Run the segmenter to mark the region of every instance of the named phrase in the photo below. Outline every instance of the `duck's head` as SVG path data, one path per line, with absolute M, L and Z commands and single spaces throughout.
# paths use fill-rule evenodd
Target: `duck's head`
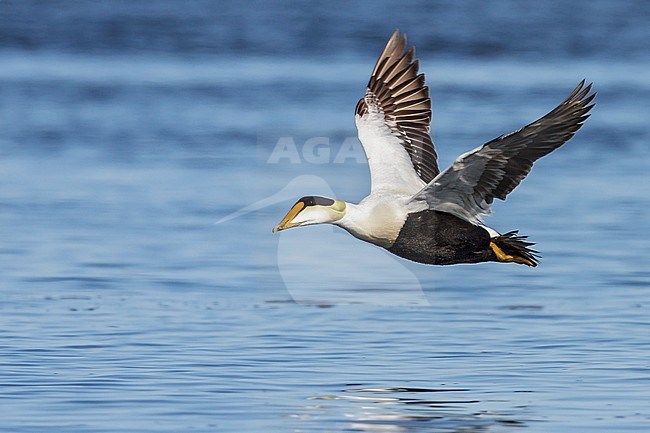
M 306 196 L 298 200 L 291 208 L 278 225 L 273 228 L 273 232 L 284 230 L 289 228 L 310 225 L 328 223 L 334 223 L 340 220 L 345 215 L 346 203 L 342 201 L 318 196 Z

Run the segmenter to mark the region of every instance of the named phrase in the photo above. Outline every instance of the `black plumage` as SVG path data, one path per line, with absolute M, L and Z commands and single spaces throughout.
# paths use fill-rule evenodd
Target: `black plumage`
M 430 210 L 426 210 L 409 215 L 395 242 L 387 249 L 394 254 L 413 261 L 426 264 L 445 265 L 464 263 L 475 263 L 491 261 L 503 261 L 497 255 L 495 249 L 510 257 L 509 261 L 513 261 L 533 267 L 537 266 L 538 260 L 537 251 L 530 248 L 534 244 L 526 241 L 526 237 L 517 235 L 518 231 L 512 231 L 503 235 L 491 237 L 487 230 L 448 213 Z
M 387 250 L 401 257 L 417 262 L 427 264 L 444 265 L 460 263 L 475 263 L 496 260 L 496 254 L 489 248 L 490 234 L 484 229 L 447 213 L 431 210 L 426 210 L 410 214 L 404 224 L 397 239 Z

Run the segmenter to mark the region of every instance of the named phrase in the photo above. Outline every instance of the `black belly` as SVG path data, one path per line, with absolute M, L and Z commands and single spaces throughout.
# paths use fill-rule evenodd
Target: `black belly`
M 417 262 L 427 264 L 444 265 L 460 263 L 474 263 L 495 260 L 496 256 L 490 247 L 490 235 L 486 230 L 445 212 L 427 210 L 409 215 L 395 242 L 388 250 L 401 257 Z

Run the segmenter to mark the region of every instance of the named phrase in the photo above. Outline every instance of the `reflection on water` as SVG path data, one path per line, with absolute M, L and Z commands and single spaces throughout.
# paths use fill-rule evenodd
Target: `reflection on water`
M 471 399 L 472 391 L 467 389 L 441 388 L 437 389 L 417 388 L 373 388 L 351 387 L 336 395 L 321 395 L 309 398 L 319 403 L 307 407 L 307 413 L 322 413 L 313 416 L 317 419 L 323 417 L 328 411 L 332 401 L 346 402 L 345 418 L 338 421 L 348 430 L 370 432 L 378 431 L 397 432 L 437 431 L 442 432 L 489 432 L 495 429 L 502 431 L 507 427 L 525 427 L 530 420 L 519 419 L 526 414 L 526 407 L 519 407 L 515 410 L 506 411 L 482 410 L 480 406 L 481 401 Z

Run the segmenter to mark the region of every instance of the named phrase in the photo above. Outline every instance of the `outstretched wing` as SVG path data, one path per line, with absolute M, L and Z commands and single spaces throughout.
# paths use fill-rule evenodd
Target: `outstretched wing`
M 371 177 L 372 190 L 385 189 L 398 190 L 415 193 L 438 174 L 437 157 L 429 133 L 431 114 L 428 88 L 425 84 L 424 74 L 418 74 L 418 60 L 414 59 L 415 51 L 413 47 L 406 49 L 406 35 L 400 35 L 397 29 L 392 35 L 378 59 L 373 71 L 364 96 L 357 105 L 355 112 L 355 120 L 359 137 L 369 162 Z
M 584 79 L 560 105 L 540 119 L 514 132 L 499 137 L 459 157 L 420 192 L 414 196 L 412 200 L 426 200 L 429 208 L 447 212 L 474 223 L 480 223 L 480 217 L 489 213 L 494 197 L 505 201 L 506 196 L 526 177 L 535 161 L 558 148 L 573 136 L 587 118 L 594 104 L 589 105 L 596 93 L 590 93 L 592 85 L 585 86 Z

